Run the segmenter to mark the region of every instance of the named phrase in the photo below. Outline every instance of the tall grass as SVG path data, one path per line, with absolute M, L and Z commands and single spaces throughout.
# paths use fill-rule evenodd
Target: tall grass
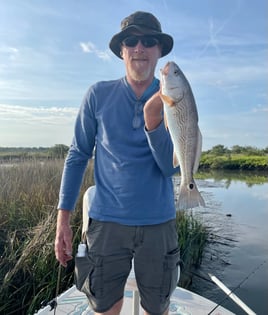
M 35 309 L 44 300 L 48 301 L 54 298 L 57 278 L 58 265 L 54 256 L 54 243 L 56 222 L 58 194 L 63 164 L 63 160 L 50 160 L 43 162 L 34 160 L 11 165 L 0 165 L 0 181 L 1 185 L 0 196 L 0 211 L 1 215 L 0 228 L 0 314 L 33 314 Z M 74 239 L 74 246 L 79 242 L 81 211 L 76 211 L 72 218 L 72 224 L 75 232 Z M 72 265 L 63 272 L 61 291 L 72 284 Z M 85 178 L 82 191 L 92 184 L 92 175 L 91 166 L 89 166 Z M 81 208 L 81 196 L 77 208 Z
M 205 248 L 209 233 L 207 228 L 198 221 L 193 215 L 191 211 L 179 211 L 176 216 L 178 239 L 179 245 L 181 253 L 181 274 L 179 284 L 182 287 L 189 287 L 192 281 L 192 277 L 191 268 L 198 268 L 201 264 L 202 260 L 203 252 Z
M 54 255 L 54 240 L 55 236 L 58 194 L 63 164 L 63 160 L 48 160 L 44 162 L 34 160 L 6 166 L 0 164 L 0 245 L 0 314 L 33 314 L 42 304 L 44 305 L 55 297 L 57 284 L 58 264 Z M 178 214 L 177 220 L 178 226 L 178 237 L 181 248 L 182 258 L 187 269 L 192 264 L 200 264 L 200 255 L 205 244 L 204 240 L 205 232 L 200 224 L 190 215 L 182 212 Z M 92 164 L 89 164 L 84 180 L 76 210 L 73 215 L 71 223 L 74 231 L 74 252 L 77 247 L 81 235 L 82 193 L 93 184 Z M 67 268 L 62 270 L 59 292 L 64 291 L 73 284 L 73 261 Z

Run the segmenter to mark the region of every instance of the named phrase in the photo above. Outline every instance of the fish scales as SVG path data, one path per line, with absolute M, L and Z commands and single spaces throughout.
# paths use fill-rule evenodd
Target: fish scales
M 194 173 L 197 171 L 201 154 L 202 144 L 202 136 L 198 126 L 198 114 L 193 94 L 189 83 L 177 64 L 173 62 L 168 62 L 165 67 L 161 71 L 161 92 L 160 94 L 164 104 L 165 121 L 173 143 L 174 149 L 174 167 L 180 166 L 181 177 L 180 190 L 177 206 L 178 210 L 183 209 L 190 209 L 199 206 L 205 206 L 205 203 L 197 187 L 193 177 Z

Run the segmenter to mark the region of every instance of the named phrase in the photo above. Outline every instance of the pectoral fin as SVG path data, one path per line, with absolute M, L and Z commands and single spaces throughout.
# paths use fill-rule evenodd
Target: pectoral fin
M 161 93 L 160 92 L 160 96 L 163 102 L 164 102 L 171 107 L 175 106 L 176 104 L 176 103 L 173 99 L 168 96 L 165 95 Z

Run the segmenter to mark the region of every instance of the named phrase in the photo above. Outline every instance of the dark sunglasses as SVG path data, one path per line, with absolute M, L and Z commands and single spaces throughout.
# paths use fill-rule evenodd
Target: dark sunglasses
M 145 48 L 148 48 L 153 47 L 159 44 L 160 43 L 158 39 L 157 38 L 150 35 L 136 36 L 138 35 L 133 35 L 126 37 L 122 42 L 123 45 L 129 47 L 134 47 L 138 44 L 139 40 Z

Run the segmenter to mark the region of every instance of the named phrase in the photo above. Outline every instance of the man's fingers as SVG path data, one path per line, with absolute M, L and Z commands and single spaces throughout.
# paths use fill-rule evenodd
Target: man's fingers
M 56 258 L 60 263 L 62 265 L 65 267 L 67 266 L 67 262 L 73 258 L 72 255 L 72 233 L 70 233 L 70 229 L 67 233 L 60 233 L 56 236 L 55 245 L 55 252 Z

